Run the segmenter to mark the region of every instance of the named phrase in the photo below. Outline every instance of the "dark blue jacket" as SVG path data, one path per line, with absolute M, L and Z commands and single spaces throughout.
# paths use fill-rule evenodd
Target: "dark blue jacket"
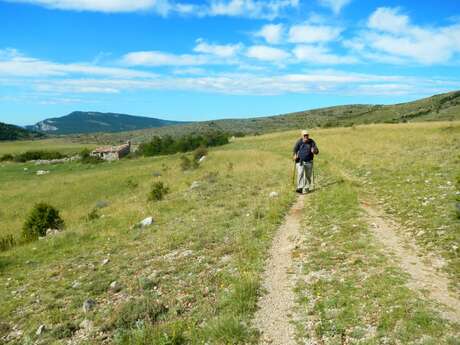
M 296 142 L 296 143 L 293 149 L 294 154 L 297 154 L 297 157 L 296 162 L 309 162 L 313 161 L 314 155 L 312 152 L 312 147 L 315 154 L 319 154 L 319 151 L 316 144 L 313 139 L 308 139 L 306 143 L 304 143 L 302 138 Z

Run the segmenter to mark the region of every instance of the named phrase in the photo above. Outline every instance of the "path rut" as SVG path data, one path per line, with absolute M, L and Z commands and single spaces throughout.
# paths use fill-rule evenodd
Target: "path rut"
M 416 291 L 423 290 L 427 292 L 429 298 L 441 304 L 442 306 L 441 314 L 447 319 L 456 322 L 460 322 L 460 301 L 458 296 L 453 296 L 448 290 L 449 280 L 447 275 L 437 270 L 443 266 L 443 259 L 433 254 L 429 256 L 421 256 L 422 251 L 417 246 L 414 241 L 403 237 L 395 230 L 399 227 L 397 223 L 389 219 L 385 219 L 382 213 L 376 208 L 367 203 L 363 202 L 362 207 L 367 214 L 367 219 L 371 229 L 378 240 L 389 250 L 394 253 L 395 257 L 402 269 L 410 275 L 410 279 L 408 283 L 408 287 Z
M 297 200 L 285 218 L 283 223 L 280 227 L 272 243 L 268 259 L 263 277 L 263 287 L 267 293 L 261 297 L 258 303 L 258 310 L 255 316 L 254 325 L 261 333 L 261 339 L 260 344 L 283 345 L 295 345 L 295 327 L 290 321 L 295 303 L 295 298 L 294 289 L 296 282 L 295 274 L 291 274 L 293 269 L 293 261 L 291 253 L 296 246 L 296 242 L 300 236 L 302 213 L 305 196 L 299 196 Z

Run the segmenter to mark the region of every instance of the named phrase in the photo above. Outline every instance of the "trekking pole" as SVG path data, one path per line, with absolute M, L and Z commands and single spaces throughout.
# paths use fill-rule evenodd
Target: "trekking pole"
M 294 163 L 292 175 L 292 183 L 294 187 L 295 185 L 295 173 L 296 167 L 296 163 L 294 160 Z

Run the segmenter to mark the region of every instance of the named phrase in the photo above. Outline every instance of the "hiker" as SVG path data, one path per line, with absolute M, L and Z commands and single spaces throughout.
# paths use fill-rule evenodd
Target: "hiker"
M 301 194 L 305 191 L 306 192 L 312 191 L 312 183 L 313 163 L 314 155 L 320 154 L 317 146 L 313 139 L 309 138 L 309 132 L 306 130 L 302 130 L 301 133 L 302 137 L 297 141 L 293 149 L 293 159 L 296 163 L 297 177 L 297 185 L 296 192 Z

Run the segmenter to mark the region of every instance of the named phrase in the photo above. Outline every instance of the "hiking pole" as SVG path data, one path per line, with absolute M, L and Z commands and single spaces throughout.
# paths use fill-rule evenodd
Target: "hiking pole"
M 295 185 L 295 177 L 296 163 L 294 159 L 294 163 L 292 175 L 292 183 L 294 187 Z

